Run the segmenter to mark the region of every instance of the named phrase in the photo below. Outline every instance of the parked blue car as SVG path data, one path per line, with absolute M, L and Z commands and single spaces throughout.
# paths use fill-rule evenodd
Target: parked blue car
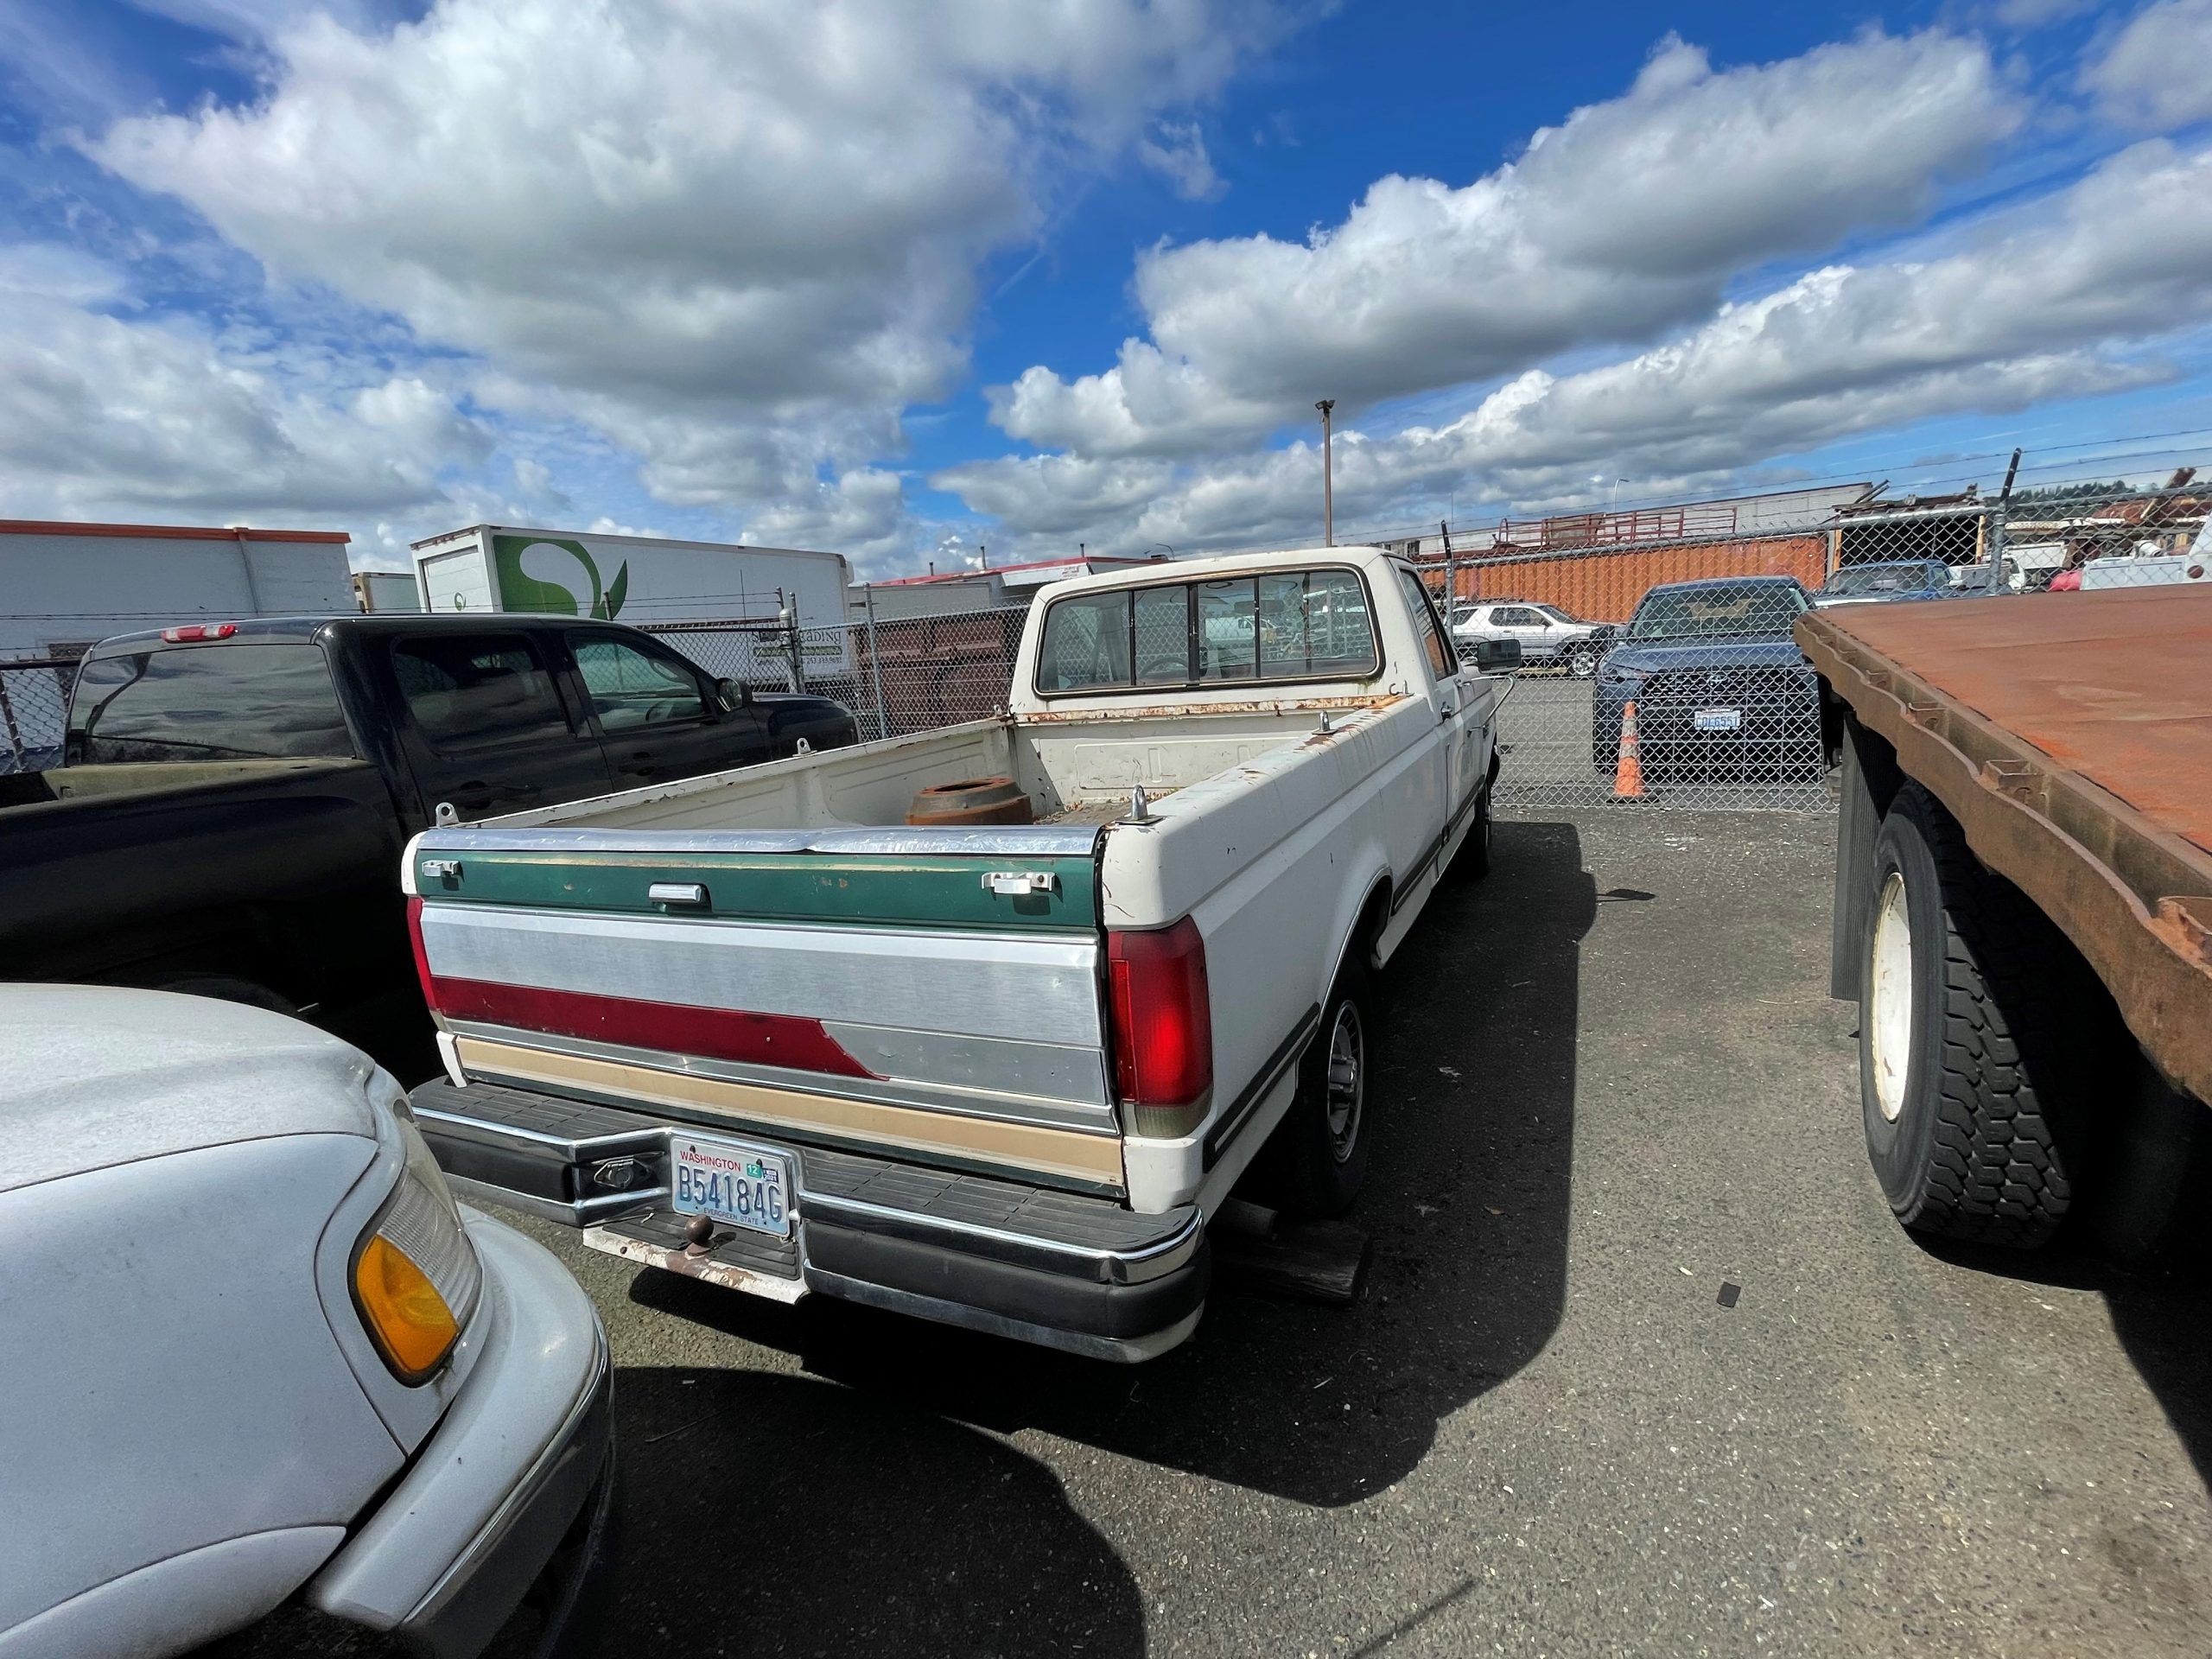
M 1744 576 L 1667 584 L 1650 588 L 1599 669 L 1594 691 L 1592 759 L 1594 768 L 1607 774 L 1615 770 L 1625 704 L 1636 702 L 1643 772 L 1654 779 L 1693 780 L 1732 773 L 1759 779 L 1818 778 L 1824 766 L 1818 681 L 1790 634 L 1794 622 L 1811 604 L 1803 588 L 1791 577 Z

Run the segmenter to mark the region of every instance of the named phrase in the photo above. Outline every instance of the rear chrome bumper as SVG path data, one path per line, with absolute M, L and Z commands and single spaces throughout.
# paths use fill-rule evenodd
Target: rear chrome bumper
M 783 1301 L 812 1292 L 1116 1362 L 1147 1360 L 1180 1343 L 1197 1325 L 1210 1286 L 1211 1257 L 1202 1212 L 1189 1205 L 1160 1215 L 1137 1215 L 1113 1201 L 772 1139 L 796 1161 L 795 1227 L 787 1241 L 725 1230 L 703 1249 L 688 1249 L 683 1218 L 669 1209 L 669 1136 L 715 1129 L 492 1084 L 460 1088 L 439 1080 L 414 1091 L 412 1110 L 458 1192 L 588 1230 L 585 1242 L 635 1261 Z

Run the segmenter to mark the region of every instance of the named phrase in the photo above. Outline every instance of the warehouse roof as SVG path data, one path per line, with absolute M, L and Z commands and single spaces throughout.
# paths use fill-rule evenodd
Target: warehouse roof
M 0 534 L 194 540 L 238 540 L 348 544 L 351 535 L 346 531 L 219 527 L 107 524 L 65 521 L 0 519 Z

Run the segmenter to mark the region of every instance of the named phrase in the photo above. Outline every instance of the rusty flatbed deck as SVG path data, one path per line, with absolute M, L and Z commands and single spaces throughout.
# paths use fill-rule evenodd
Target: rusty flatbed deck
M 1798 638 L 1817 671 L 1865 727 L 1890 741 L 1905 772 L 1931 789 L 1960 821 L 1976 855 L 2027 893 L 2082 950 L 2113 993 L 2137 1039 L 2171 1081 L 2212 1102 L 2212 590 L 2178 587 L 1848 607 L 1813 613 L 1798 622 Z

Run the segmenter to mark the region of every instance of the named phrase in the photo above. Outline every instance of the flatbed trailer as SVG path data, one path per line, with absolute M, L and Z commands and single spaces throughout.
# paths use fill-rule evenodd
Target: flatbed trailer
M 2091 1208 L 2107 1240 L 2148 1243 L 2212 1161 L 2212 591 L 2166 588 L 1817 610 L 1799 620 L 1796 636 L 1819 677 L 1842 779 L 1831 973 L 1832 995 L 1859 1002 L 1862 1105 L 1871 1158 L 1898 1219 L 1915 1230 L 2021 1246 L 2043 1243 L 2072 1210 Z

